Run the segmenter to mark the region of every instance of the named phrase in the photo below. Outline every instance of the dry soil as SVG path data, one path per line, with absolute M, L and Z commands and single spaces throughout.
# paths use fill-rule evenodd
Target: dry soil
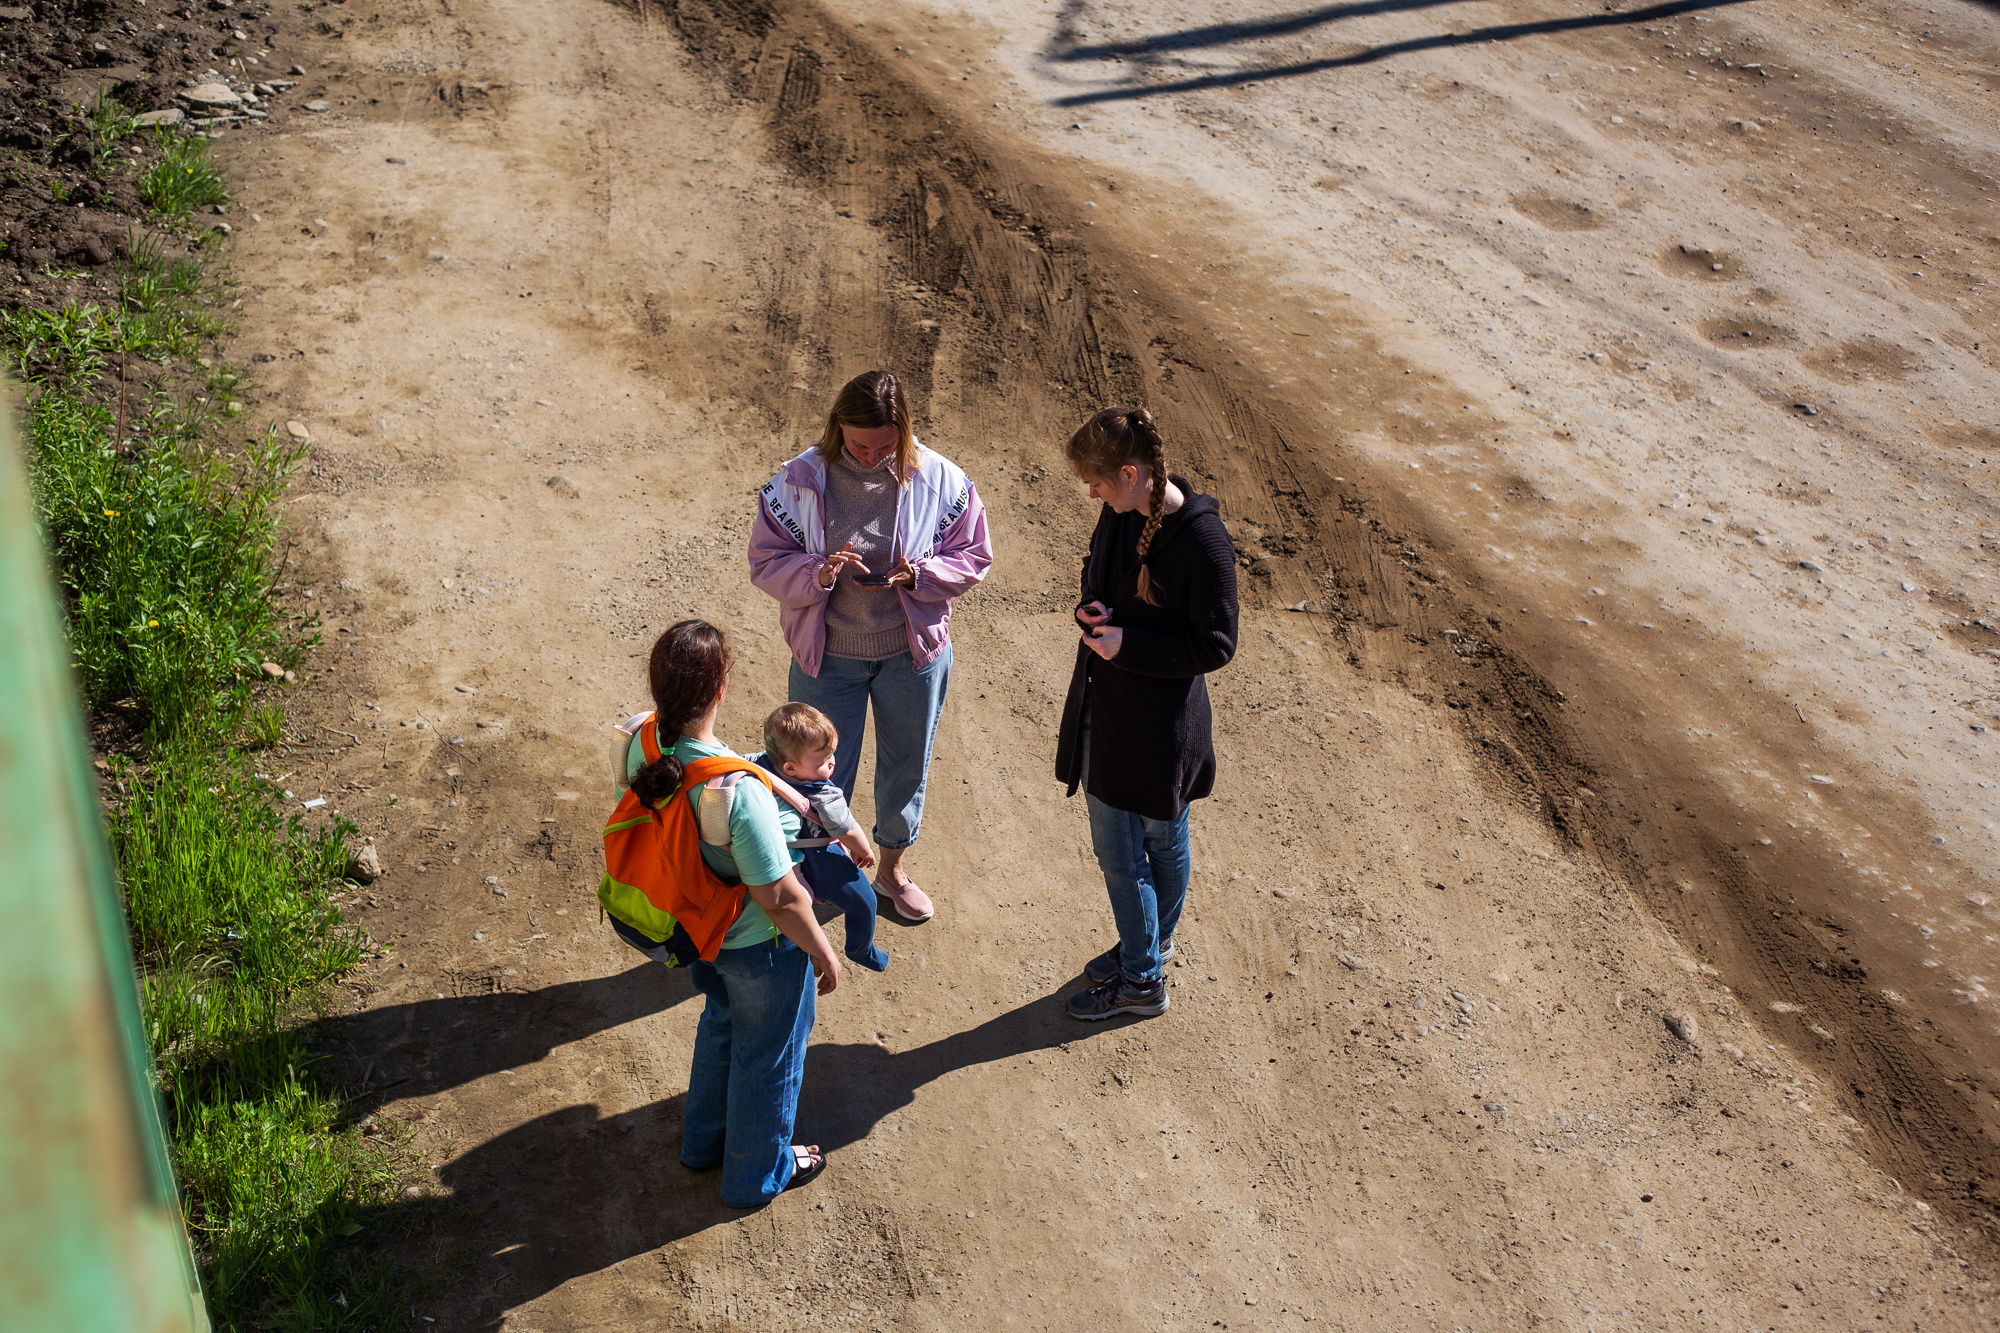
M 1295 11 L 1233 3 L 576 2 L 347 0 L 295 20 L 312 112 L 219 145 L 238 173 L 244 355 L 263 382 L 257 412 L 310 430 L 314 457 L 292 507 L 300 610 L 323 619 L 287 786 L 332 803 L 376 839 L 390 873 L 349 904 L 390 949 L 355 988 L 341 1036 L 453 1208 L 410 1248 L 449 1279 L 420 1313 L 441 1329 L 1178 1328 L 1990 1328 L 2000 1144 L 1994 1061 L 1996 629 L 1992 468 L 2000 466 L 1994 9 L 1968 3 L 1354 4 Z M 997 565 L 954 618 L 956 662 L 915 869 L 940 909 L 922 928 L 883 927 L 889 973 L 850 971 L 819 1013 L 799 1131 L 832 1159 L 814 1186 L 742 1216 L 675 1160 L 695 1001 L 688 984 L 618 945 L 594 907 L 610 723 L 644 704 L 643 653 L 667 623 L 697 613 L 729 628 L 741 660 L 721 730 L 742 749 L 785 689 L 786 649 L 742 561 L 755 489 L 808 438 L 840 382 L 878 364 L 908 377 L 927 441 L 968 468 L 991 511 Z M 1079 811 L 1049 776 L 1089 505 L 1060 466 L 1059 441 L 1094 407 L 1136 400 L 1161 415 L 1179 468 L 1221 500 L 1243 558 L 1242 650 L 1213 681 L 1222 779 L 1194 816 L 1196 878 L 1165 1017 L 1086 1028 L 1060 1011 L 1111 926 Z

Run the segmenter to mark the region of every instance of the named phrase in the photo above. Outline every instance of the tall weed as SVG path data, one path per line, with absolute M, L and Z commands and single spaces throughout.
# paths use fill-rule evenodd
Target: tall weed
M 167 126 L 156 129 L 156 141 L 163 156 L 141 177 L 138 187 L 141 199 L 163 219 L 176 222 L 186 219 L 196 208 L 227 203 L 229 196 L 226 184 L 209 159 L 207 139 L 196 136 L 183 136 Z

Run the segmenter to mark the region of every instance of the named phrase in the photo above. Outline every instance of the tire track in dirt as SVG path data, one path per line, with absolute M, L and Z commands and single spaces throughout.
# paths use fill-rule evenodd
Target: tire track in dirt
M 905 366 L 924 397 L 947 375 L 1004 413 L 1011 383 L 1038 373 L 1074 416 L 1106 401 L 1148 401 L 1168 424 L 1188 469 L 1224 501 L 1245 556 L 1244 605 L 1268 608 L 1345 593 L 1337 627 L 1351 664 L 1426 701 L 1443 694 L 1489 758 L 1491 778 L 1517 790 L 1563 840 L 1614 873 L 1759 1010 L 1789 1004 L 1797 1047 L 1848 1090 L 1849 1106 L 1879 1137 L 1874 1162 L 1898 1180 L 1926 1182 L 1992 1241 L 2000 1235 L 1991 1182 L 2000 1178 L 2000 1139 L 1972 1098 L 1978 1083 L 1963 1051 L 1940 1046 L 1934 1025 L 1904 1015 L 1841 966 L 1792 908 L 1797 886 L 1838 872 L 1809 852 L 1760 874 L 1725 834 L 1735 817 L 1699 774 L 1657 751 L 1637 789 L 1598 776 L 1632 757 L 1612 718 L 1581 717 L 1512 649 L 1498 617 L 1477 615 L 1478 582 L 1454 566 L 1455 541 L 1426 532 L 1423 518 L 1375 484 L 1336 481 L 1338 446 L 1300 447 L 1314 429 L 1288 419 L 1283 394 L 1256 395 L 1248 377 L 1205 362 L 1173 325 L 1203 317 L 1125 256 L 1093 249 L 1076 218 L 1083 210 L 1061 167 L 965 127 L 917 94 L 828 11 L 809 3 L 765 5 L 754 0 L 680 0 L 671 19 L 696 56 L 722 70 L 738 95 L 764 106 L 775 149 L 799 177 L 839 202 L 892 199 L 875 220 L 895 235 L 911 281 L 951 308 L 948 322 L 907 311 L 875 332 L 885 362 Z M 1405 368 L 1358 322 L 1348 329 L 1361 350 L 1341 392 L 1349 413 L 1394 436 L 1414 425 L 1387 407 L 1416 381 L 1451 398 L 1451 385 Z M 1679 862 L 1696 866 L 1715 886 L 1712 894 L 1685 894 L 1650 868 Z M 1684 831 L 1650 813 L 1649 800 L 1697 816 Z M 943 344 L 940 322 L 969 331 L 970 345 Z M 826 78 L 827 52 L 838 52 L 839 78 Z

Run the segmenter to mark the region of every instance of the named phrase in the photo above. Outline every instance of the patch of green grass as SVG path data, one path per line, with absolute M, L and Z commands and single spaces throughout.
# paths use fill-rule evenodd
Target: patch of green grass
M 413 1284 L 380 1255 L 377 1233 L 405 1217 L 395 1152 L 362 1135 L 304 1035 L 339 978 L 363 958 L 367 940 L 342 923 L 331 893 L 347 864 L 348 823 L 282 812 L 281 797 L 228 747 L 231 737 L 272 746 L 284 740 L 284 707 L 258 698 L 263 659 L 292 663 L 311 641 L 281 608 L 274 549 L 282 493 L 306 449 L 270 433 L 229 454 L 212 444 L 213 413 L 159 391 L 121 409 L 106 376 L 137 359 L 191 355 L 214 338 L 212 287 L 200 264 L 135 240 L 115 303 L 0 315 L 0 342 L 28 383 L 32 488 L 64 592 L 76 671 L 92 704 L 137 699 L 146 723 L 146 765 L 114 761 L 108 825 L 126 899 L 148 1023 L 188 1224 L 217 1328 L 353 1333 L 399 1325 Z
M 243 728 L 246 743 L 254 748 L 270 749 L 278 746 L 284 740 L 285 713 L 281 704 L 272 704 L 252 708 L 245 717 Z
M 303 457 L 304 449 L 271 432 L 231 460 L 209 453 L 190 439 L 156 438 L 114 445 L 115 414 L 69 389 L 50 387 L 36 399 L 31 421 L 37 454 L 36 489 L 41 515 L 67 597 L 71 643 L 84 693 L 95 704 L 136 697 L 155 738 L 169 738 L 205 724 L 218 708 L 245 694 L 261 661 L 282 650 L 283 636 L 270 557 L 284 480 Z
M 118 142 L 134 132 L 136 128 L 133 114 L 122 102 L 100 89 L 94 101 L 85 111 L 89 137 L 98 167 L 102 169 L 114 153 Z
M 184 137 L 166 126 L 155 133 L 162 157 L 141 176 L 138 186 L 140 197 L 155 213 L 170 221 L 181 222 L 197 208 L 229 202 L 226 184 L 209 159 L 207 139 L 194 136 Z
M 358 1329 L 381 1323 L 401 1297 L 387 1266 L 365 1264 L 347 1250 L 371 1211 L 385 1208 L 401 1189 L 392 1159 L 352 1128 L 338 1094 L 318 1077 L 299 1020 L 312 1014 L 329 984 L 359 963 L 368 945 L 342 923 L 329 891 L 347 865 L 347 823 L 336 820 L 313 828 L 298 814 L 280 818 L 268 783 L 249 775 L 235 755 L 174 749 L 143 775 L 123 764 L 112 775 L 131 794 L 110 811 L 109 827 L 124 885 L 150 1037 L 169 1114 L 188 1224 L 204 1274 L 211 1311 L 225 1327 L 262 1323 L 304 1329 Z M 263 1308 L 267 1300 L 286 1316 L 275 1322 Z

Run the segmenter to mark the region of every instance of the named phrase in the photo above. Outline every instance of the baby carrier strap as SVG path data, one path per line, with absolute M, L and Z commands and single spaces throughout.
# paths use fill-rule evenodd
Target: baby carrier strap
M 733 814 L 734 789 L 745 771 L 755 772 L 775 796 L 789 804 L 805 822 L 812 822 L 811 806 L 804 796 L 778 776 L 745 761 L 747 768 L 720 774 L 702 784 L 702 795 L 697 812 L 701 841 L 726 852 L 731 846 L 730 822 Z M 827 847 L 834 840 L 830 838 L 788 840 L 786 847 L 793 849 L 814 849 Z

